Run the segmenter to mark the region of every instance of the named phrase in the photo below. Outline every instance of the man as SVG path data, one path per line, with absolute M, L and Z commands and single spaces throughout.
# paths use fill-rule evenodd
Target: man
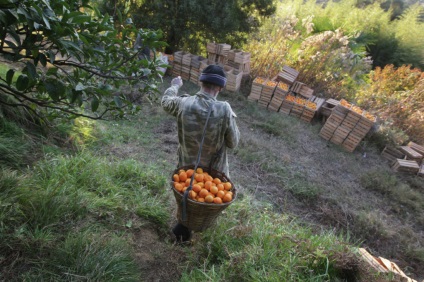
M 216 65 L 209 65 L 203 70 L 199 79 L 202 83 L 201 89 L 194 96 L 186 95 L 178 96 L 179 89 L 183 84 L 182 79 L 179 77 L 172 79 L 171 86 L 165 92 L 161 102 L 164 110 L 177 118 L 178 136 L 179 141 L 178 152 L 178 167 L 196 164 L 200 145 L 202 138 L 204 128 L 210 108 L 211 112 L 207 124 L 201 155 L 199 166 L 209 167 L 225 173 L 229 177 L 229 172 L 227 154 L 227 148 L 234 148 L 238 145 L 240 134 L 235 120 L 236 116 L 228 102 L 217 101 L 217 97 L 220 91 L 225 87 L 226 81 L 226 75 L 223 69 Z M 181 224 L 177 224 L 173 230 L 174 234 L 183 241 L 189 240 L 191 235 L 191 231 Z

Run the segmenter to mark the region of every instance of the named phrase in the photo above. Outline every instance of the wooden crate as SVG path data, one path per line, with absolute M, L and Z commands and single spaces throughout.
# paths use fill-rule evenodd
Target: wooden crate
M 325 139 L 326 140 L 330 140 L 332 138 L 333 134 L 334 133 L 328 130 L 326 129 L 328 128 L 323 127 L 320 131 L 319 136 Z
M 349 129 L 349 130 L 353 130 L 355 128 L 356 124 L 346 117 L 342 122 L 341 125 Z
M 262 106 L 266 108 L 268 107 L 269 102 L 268 102 L 264 100 L 259 99 L 258 101 L 258 105 Z
M 233 49 L 229 50 L 227 57 L 229 62 L 231 61 L 233 62 L 236 60 L 234 60 L 237 53 L 242 53 L 243 51 L 239 49 Z
M 226 88 L 227 90 L 235 92 L 239 90 L 240 88 L 243 75 L 243 73 L 237 70 L 234 70 L 234 69 L 227 73 L 227 81 Z
M 344 117 L 333 111 L 329 118 L 327 119 L 326 123 L 329 122 L 337 125 L 337 126 L 341 124 L 343 122 L 344 118 Z
M 176 62 L 180 64 L 182 64 L 183 56 L 187 54 L 188 54 L 188 52 L 180 51 L 175 51 L 173 57 L 174 55 L 174 62 Z
M 361 138 L 361 139 L 364 138 L 367 134 L 369 132 L 370 128 L 365 128 L 358 124 L 357 123 L 353 129 L 352 128 L 352 133 Z
M 192 68 L 196 69 L 200 69 L 201 65 L 202 60 L 203 61 L 207 61 L 207 58 L 206 58 L 202 56 L 198 56 L 196 55 L 191 58 L 191 64 L 190 64 Z
M 175 61 L 174 61 L 172 69 L 172 76 L 176 77 L 181 75 L 181 71 L 182 65 L 179 63 Z
M 227 61 L 227 57 L 224 55 L 217 55 L 217 56 L 216 60 L 218 64 L 222 65 L 226 65 L 228 60 Z
M 282 103 L 279 111 L 282 113 L 289 115 L 291 111 L 291 110 L 293 107 L 294 103 L 285 99 L 284 99 Z
M 290 85 L 290 91 L 294 93 L 298 94 L 299 91 L 303 84 L 304 86 L 304 83 L 298 81 L 294 81 L 293 84 Z M 278 75 L 277 78 L 278 80 Z
M 231 45 L 223 43 L 219 43 L 221 44 L 217 44 L 217 49 L 216 53 L 219 55 L 226 57 L 227 57 L 228 54 L 231 48 Z
M 325 116 L 329 117 L 331 114 L 334 107 L 340 103 L 339 101 L 331 98 L 332 99 L 325 100 L 323 103 L 321 109 L 320 107 L 319 113 Z
M 314 90 L 310 88 L 304 84 L 304 85 L 301 86 L 298 92 L 298 94 L 302 96 L 307 99 L 311 98 L 314 92 Z
M 207 58 L 208 60 L 213 62 L 217 62 L 218 55 L 214 53 L 208 53 L 208 57 Z
M 324 129 L 332 134 L 334 134 L 335 131 L 338 127 L 338 125 L 332 123 L 327 121 L 322 128 L 323 129 Z
M 424 163 L 422 164 L 421 164 L 420 168 L 417 174 L 419 176 L 424 177 Z
M 400 145 L 399 150 L 406 155 L 406 159 L 410 160 L 414 160 L 417 161 L 418 164 L 420 164 L 423 158 L 423 155 L 419 153 L 410 147 L 408 146 L 401 146 Z
M 302 120 L 309 123 L 313 120 L 315 113 L 315 111 L 306 110 L 308 109 L 306 107 L 300 118 Z
M 340 136 L 333 134 L 332 138 L 331 136 L 330 142 L 331 142 L 337 145 L 341 145 L 343 142 L 344 140 L 345 139 Z
M 411 148 L 417 152 L 424 156 L 424 146 L 418 144 L 411 141 L 412 142 L 410 142 L 406 145 Z
M 198 67 L 197 69 L 193 67 L 191 67 L 190 72 L 190 81 L 196 84 L 198 84 L 198 82 L 200 74 L 200 70 Z
M 207 43 L 207 52 L 217 54 L 217 44 L 213 42 L 209 42 L 211 43 Z
M 391 163 L 392 163 L 397 159 L 404 159 L 406 155 L 399 150 L 395 148 L 390 146 L 386 146 L 383 150 L 381 154 L 382 157 Z
M 234 62 L 241 64 L 244 64 L 250 62 L 251 58 L 251 53 L 247 52 L 239 52 L 235 54 Z
M 243 64 L 243 74 L 245 75 L 249 75 L 251 70 L 250 63 L 251 62 L 246 62 L 248 63 Z
M 277 76 L 277 81 L 281 81 L 287 83 L 288 85 L 292 85 L 296 80 L 299 74 L 299 72 L 292 68 L 287 66 L 283 66 L 282 70 Z
M 278 83 L 269 79 L 267 79 L 264 83 L 263 85 L 262 94 L 267 94 L 271 96 L 272 96 L 276 88 Z
M 243 69 L 244 65 L 239 63 L 237 63 L 233 61 L 227 60 L 227 65 L 232 67 L 237 70 L 242 71 L 243 71 Z
M 251 91 L 248 97 L 248 100 L 255 101 L 259 100 L 260 97 L 262 92 L 263 84 L 266 80 L 267 79 L 260 77 L 255 78 L 255 79 L 252 84 Z
M 182 56 L 182 64 L 183 66 L 187 66 L 190 67 L 191 65 L 191 60 L 193 56 L 196 56 L 192 54 L 187 52 L 187 53 Z
M 339 137 L 344 140 L 345 139 L 346 139 L 350 132 L 350 130 L 341 125 L 335 130 L 334 135 L 337 135 L 335 136 Z
M 398 172 L 402 172 L 407 173 L 416 174 L 419 172 L 420 168 L 417 162 L 413 160 L 396 159 L 392 165 L 391 167 L 394 171 Z

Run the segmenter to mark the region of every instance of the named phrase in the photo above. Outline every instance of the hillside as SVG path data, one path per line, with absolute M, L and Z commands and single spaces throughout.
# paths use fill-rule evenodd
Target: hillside
M 141 113 L 126 120 L 106 121 L 77 120 L 69 128 L 65 124 L 55 129 L 69 134 L 34 138 L 35 131 L 28 134 L 2 118 L 2 137 L 9 163 L 24 160 L 30 165 L 24 169 L 1 169 L 0 174 L 0 234 L 3 240 L 0 246 L 0 281 L 44 281 L 48 280 L 87 281 L 110 280 L 120 276 L 121 281 L 239 281 L 244 279 L 248 281 L 358 281 L 358 272 L 364 268 L 348 249 L 348 245 L 365 247 L 375 256 L 381 256 L 395 262 L 409 276 L 418 280 L 424 278 L 423 264 L 423 179 L 412 176 L 394 174 L 367 138 L 353 154 L 317 136 L 322 126 L 319 118 L 311 124 L 289 116 L 271 112 L 245 99 L 250 88 L 247 81 L 240 93 L 221 93 L 217 100 L 228 100 L 238 117 L 241 139 L 239 146 L 230 152 L 230 176 L 238 191 L 237 201 L 220 216 L 216 225 L 203 233 L 196 233 L 190 246 L 174 245 L 170 228 L 175 222 L 175 201 L 168 182 L 177 162 L 177 136 L 175 120 L 164 112 L 158 103 L 160 95 L 143 100 Z M 192 93 L 198 90 L 198 86 L 187 82 L 180 91 Z M 171 78 L 166 76 L 160 89 L 161 93 L 168 86 Z M 381 279 L 360 276 L 362 281 L 387 281 Z M 32 142 L 25 145 L 23 139 Z
M 241 93 L 222 93 L 217 100 L 228 100 L 238 116 L 237 120 L 241 134 L 241 145 L 230 154 L 230 172 L 232 181 L 237 184 L 241 194 L 252 194 L 256 199 L 270 202 L 280 213 L 300 220 L 318 230 L 332 230 L 349 236 L 352 243 L 365 247 L 375 256 L 382 256 L 395 262 L 413 278 L 423 278 L 422 259 L 424 238 L 423 234 L 424 226 L 423 203 L 424 181 L 414 176 L 397 175 L 392 172 L 377 148 L 365 140 L 353 153 L 348 153 L 341 148 L 320 138 L 318 134 L 322 124 L 320 120 L 316 120 L 311 124 L 277 113 L 272 113 L 246 100 L 248 88 Z M 176 163 L 177 136 L 175 122 L 172 117 L 165 114 L 158 104 L 153 103 L 143 110 L 145 118 L 140 117 L 132 122 L 141 136 L 154 135 L 152 139 L 141 144 L 134 140 L 129 140 L 122 145 L 101 148 L 101 152 L 107 152 L 122 159 L 130 158 L 149 163 L 166 163 L 165 168 L 170 172 Z M 199 89 L 196 85 L 186 82 L 181 91 L 191 93 Z M 169 84 L 170 78 L 165 78 L 161 91 Z M 164 271 L 164 265 L 158 266 L 155 261 L 151 264 Z M 167 262 L 177 264 L 172 258 Z

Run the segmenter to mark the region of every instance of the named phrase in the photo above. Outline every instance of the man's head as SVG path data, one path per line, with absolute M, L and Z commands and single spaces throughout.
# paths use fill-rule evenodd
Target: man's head
M 220 66 L 216 65 L 209 65 L 203 70 L 199 79 L 202 83 L 203 88 L 213 89 L 217 89 L 219 91 L 218 92 L 223 88 L 225 87 L 227 81 L 225 71 Z

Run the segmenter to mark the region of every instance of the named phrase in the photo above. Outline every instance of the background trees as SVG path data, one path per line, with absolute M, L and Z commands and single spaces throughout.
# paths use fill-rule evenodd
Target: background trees
M 132 105 L 127 97 L 119 93 L 119 87 L 128 82 L 139 85 L 139 96 L 155 87 L 154 80 L 159 76 L 156 68 L 159 63 L 155 60 L 139 60 L 137 56 L 138 50 L 133 50 L 132 46 L 137 32 L 141 35 L 145 44 L 155 48 L 165 45 L 159 39 L 161 34 L 151 31 L 139 31 L 131 24 L 131 20 L 117 17 L 119 24 L 106 14 L 102 14 L 96 9 L 91 9 L 88 0 L 78 1 L 55 0 L 51 1 L 35 0 L 26 1 L 4 0 L 0 12 L 0 59 L 2 63 L 9 63 L 9 67 L 0 72 L 0 105 L 4 107 L 20 107 L 43 119 L 61 116 L 85 116 L 98 119 L 108 116 L 123 116 L 128 112 L 136 110 L 137 106 Z
M 275 10 L 275 5 L 273 0 L 248 0 L 238 1 L 234 0 L 224 1 L 215 0 L 207 1 L 181 0 L 168 0 L 162 1 L 146 0 L 144 1 L 115 1 L 117 2 L 103 1 L 99 6 L 99 10 L 106 11 L 110 14 L 116 14 L 117 11 L 123 11 L 128 17 L 132 17 L 136 26 L 146 28 L 161 29 L 164 33 L 164 38 L 169 45 L 167 49 L 167 53 L 171 53 L 180 49 L 184 49 L 194 53 L 198 53 L 203 50 L 206 43 L 212 41 L 228 43 L 235 47 L 239 47 L 247 39 L 247 35 L 250 31 L 254 30 L 261 24 L 263 17 L 270 16 Z

